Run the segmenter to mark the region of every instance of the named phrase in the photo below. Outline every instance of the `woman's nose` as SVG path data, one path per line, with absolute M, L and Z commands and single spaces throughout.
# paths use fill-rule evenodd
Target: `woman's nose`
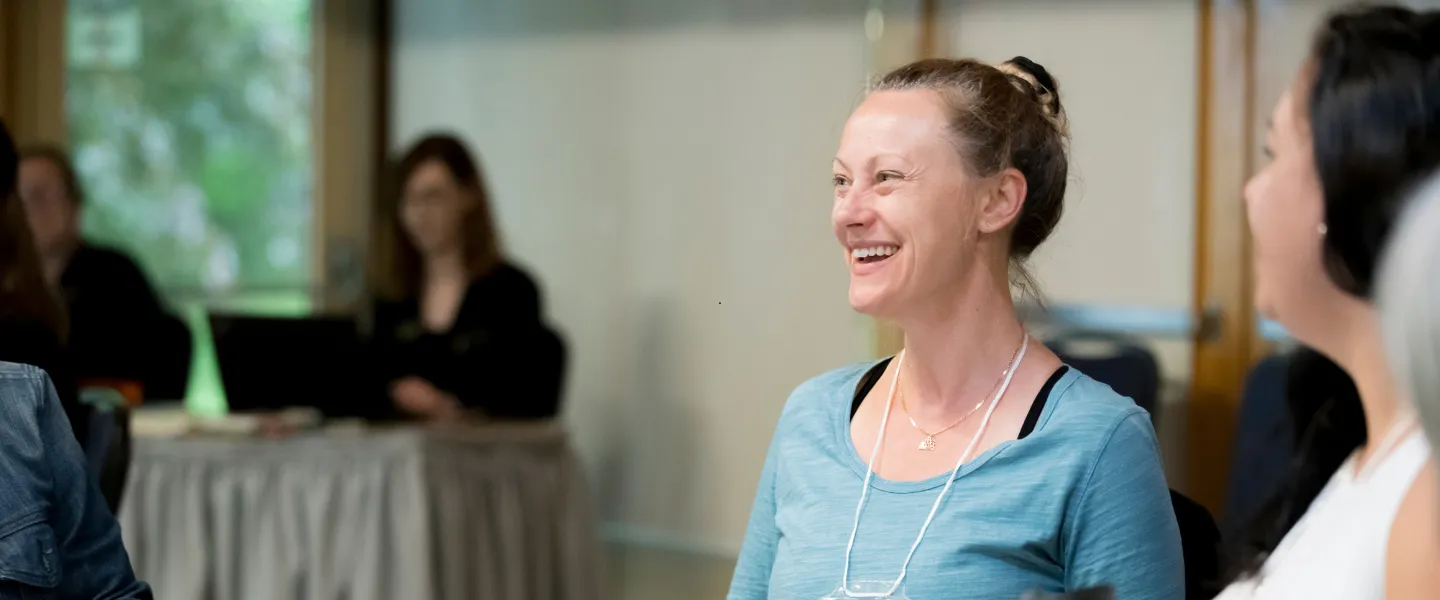
M 837 197 L 832 216 L 834 223 L 837 227 L 864 227 L 874 220 L 874 215 L 870 202 L 870 194 L 864 190 L 854 188 L 847 194 Z

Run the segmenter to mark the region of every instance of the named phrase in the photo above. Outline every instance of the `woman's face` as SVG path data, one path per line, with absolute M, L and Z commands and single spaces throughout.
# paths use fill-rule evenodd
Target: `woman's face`
M 970 197 L 978 182 L 969 173 L 952 140 L 942 99 L 933 91 L 883 91 L 870 94 L 848 120 L 833 164 L 834 194 L 832 221 L 835 235 L 843 248 L 850 272 L 849 301 L 856 311 L 878 317 L 894 318 L 902 307 L 916 307 L 953 298 L 966 272 L 967 257 L 975 256 L 977 210 Z
M 1311 137 L 1303 108 L 1304 89 L 1298 82 L 1279 99 L 1273 112 L 1267 137 L 1268 163 L 1250 179 L 1244 190 L 1248 220 L 1252 235 L 1256 287 L 1255 304 L 1261 314 L 1278 321 L 1303 342 L 1311 340 L 1318 328 L 1325 328 L 1334 316 L 1334 300 L 1343 294 L 1325 272 L 1323 257 L 1323 227 L 1325 216 L 1322 190 L 1313 157 Z
M 30 228 L 33 234 L 38 251 L 43 254 L 50 254 L 67 249 L 79 240 L 79 206 L 67 193 L 60 168 L 48 158 L 33 157 L 20 161 L 18 172 L 18 192 L 23 203 Z
M 462 246 L 465 217 L 475 204 L 473 194 L 460 186 L 444 163 L 437 160 L 430 160 L 422 163 L 413 170 L 405 184 L 399 208 L 399 217 L 403 228 L 409 239 L 421 254 L 428 256 L 458 251 Z

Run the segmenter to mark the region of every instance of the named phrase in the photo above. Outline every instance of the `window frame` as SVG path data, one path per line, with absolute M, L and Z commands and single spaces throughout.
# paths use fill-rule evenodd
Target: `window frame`
M 388 94 L 392 0 L 312 0 L 312 22 L 312 135 L 314 170 L 312 275 L 309 296 L 314 314 L 346 313 L 359 309 L 365 302 L 365 263 L 371 208 L 382 189 L 389 127 Z M 46 142 L 69 146 L 65 111 L 67 3 L 63 0 L 39 2 L 0 0 L 0 112 L 19 144 Z M 160 290 L 169 299 L 189 290 Z

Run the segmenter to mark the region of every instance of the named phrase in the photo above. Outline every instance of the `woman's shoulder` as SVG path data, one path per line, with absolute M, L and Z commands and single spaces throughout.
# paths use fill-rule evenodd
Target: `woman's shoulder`
M 794 388 L 784 405 L 775 430 L 776 439 L 808 439 L 807 446 L 817 440 L 828 440 L 827 433 L 834 424 L 835 411 L 842 405 L 848 407 L 854 393 L 854 386 L 865 372 L 877 363 L 868 362 L 849 365 L 827 371 L 806 380 Z
M 28 415 L 27 420 L 32 417 L 42 401 L 47 385 L 51 385 L 46 371 L 35 365 L 0 361 L 0 397 L 4 397 L 3 408 L 0 412 L 8 421 L 17 415 Z
M 1155 436 L 1148 413 L 1129 398 L 1121 395 L 1108 386 L 1072 368 L 1055 387 L 1049 400 L 1055 407 L 1036 429 L 1048 435 L 1062 438 L 1073 444 L 1088 446 L 1098 449 L 1107 445 L 1117 436 L 1148 438 L 1153 443 Z
M 466 295 L 466 306 L 483 307 L 487 310 L 499 310 L 507 313 L 514 318 L 538 318 L 543 300 L 538 284 L 528 271 L 510 262 L 501 262 L 484 274 L 472 281 Z
M 497 264 L 471 282 L 471 287 L 481 287 L 524 291 L 533 294 L 538 293 L 538 286 L 535 279 L 528 270 L 511 262 L 505 261 Z
M 785 413 L 814 411 L 830 407 L 841 398 L 848 403 L 852 398 L 855 386 L 861 376 L 876 365 L 879 361 L 868 361 L 844 366 L 814 376 L 798 385 L 791 393 L 786 405 Z
M 10 362 L 0 361 L 0 380 L 6 383 L 0 385 L 10 385 L 15 383 L 30 382 L 40 382 L 46 377 L 46 373 L 38 367 L 32 365 Z
M 1440 560 L 1440 522 L 1434 509 L 1437 503 L 1437 473 L 1434 459 L 1425 462 L 1405 493 L 1390 529 L 1386 555 L 1386 589 L 1389 597 L 1398 599 L 1419 598 L 1432 598 L 1433 590 L 1440 588 L 1440 573 L 1433 568 Z

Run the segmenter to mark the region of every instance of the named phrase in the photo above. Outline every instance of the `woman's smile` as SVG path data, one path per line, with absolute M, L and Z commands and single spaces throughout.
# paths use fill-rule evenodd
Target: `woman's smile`
M 900 251 L 900 245 L 886 242 L 866 242 L 850 244 L 850 266 L 852 275 L 859 276 L 867 275 L 881 270 L 891 257 Z

